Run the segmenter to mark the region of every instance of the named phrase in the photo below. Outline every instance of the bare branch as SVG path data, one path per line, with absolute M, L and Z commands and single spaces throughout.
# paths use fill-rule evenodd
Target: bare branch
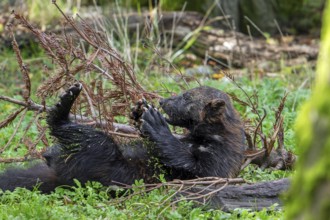
M 25 110 L 21 116 L 19 121 L 18 124 L 17 124 L 15 129 L 8 141 L 6 145 L 2 148 L 0 149 L 0 153 L 1 155 L 11 143 L 13 139 L 16 135 L 18 130 L 19 129 L 24 118 L 27 111 L 26 108 Z
M 19 114 L 26 108 L 24 107 L 22 108 L 21 108 L 13 113 L 7 117 L 4 121 L 0 122 L 0 129 L 5 127 L 15 119 L 18 115 Z

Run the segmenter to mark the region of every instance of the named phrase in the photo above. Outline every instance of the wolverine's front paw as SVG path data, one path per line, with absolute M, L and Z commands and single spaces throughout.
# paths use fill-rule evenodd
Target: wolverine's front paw
M 149 106 L 146 100 L 144 99 L 145 98 L 141 99 L 136 103 L 134 107 L 131 108 L 130 118 L 134 120 L 135 122 L 139 122 L 141 118 L 144 111 L 149 108 Z
M 61 101 L 62 100 L 69 99 L 71 100 L 76 98 L 79 94 L 82 89 L 82 84 L 80 83 L 75 83 L 75 84 L 68 89 L 67 89 L 65 93 L 60 96 Z
M 150 138 L 155 141 L 156 140 L 160 137 L 166 135 L 171 134 L 170 130 L 166 121 L 164 117 L 154 108 L 151 107 L 145 111 L 142 116 L 142 120 L 141 131 L 142 134 Z
M 60 96 L 60 102 L 58 102 L 56 106 L 59 107 L 64 105 L 65 106 L 71 106 L 76 98 L 77 98 L 82 89 L 82 84 L 80 83 L 75 83 L 75 84 L 68 89 L 67 89 L 65 93 Z
M 70 110 L 75 100 L 78 96 L 82 89 L 82 84 L 78 83 L 76 83 L 68 89 L 66 91 L 63 95 L 60 96 L 60 101 L 53 107 L 52 107 L 48 113 L 47 117 L 47 121 L 50 126 L 51 127 L 60 124 L 69 120 L 69 116 Z

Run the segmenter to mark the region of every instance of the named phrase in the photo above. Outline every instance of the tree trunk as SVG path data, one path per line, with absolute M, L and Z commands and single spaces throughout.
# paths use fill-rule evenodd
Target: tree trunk
M 297 120 L 297 146 L 301 147 L 301 155 L 299 158 L 297 166 L 297 172 L 292 182 L 292 186 L 290 190 L 288 204 L 286 208 L 286 219 L 329 219 L 330 213 L 330 161 L 329 157 L 330 153 L 330 66 L 330 3 L 328 0 L 323 19 L 322 42 L 317 67 L 316 85 L 310 101 L 305 104 Z

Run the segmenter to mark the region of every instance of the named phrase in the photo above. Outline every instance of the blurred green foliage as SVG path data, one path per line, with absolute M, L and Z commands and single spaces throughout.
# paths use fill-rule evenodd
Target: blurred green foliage
M 224 16 L 223 12 L 231 16 L 237 28 L 235 29 L 248 33 L 247 26 L 252 26 L 249 18 L 261 31 L 271 33 L 269 34 L 279 33 L 277 28 L 281 28 L 283 32 L 288 32 L 292 34 L 299 33 L 308 33 L 312 34 L 319 33 L 319 29 L 321 24 L 322 13 L 321 13 L 325 3 L 325 0 L 273 0 L 266 1 L 262 0 L 224 0 L 219 1 L 209 0 L 204 1 L 194 0 L 187 1 L 183 0 L 172 1 L 170 0 L 160 0 L 159 3 L 160 7 L 164 10 L 176 10 L 197 11 L 205 14 L 214 3 L 216 3 L 211 16 Z M 156 0 L 126 0 L 118 2 L 124 2 L 123 6 L 140 7 L 149 7 L 151 4 L 155 5 Z M 254 27 L 249 29 L 252 33 L 257 32 Z M 278 23 L 279 27 L 276 26 L 275 19 Z
M 329 72 L 330 66 L 330 2 L 328 1 L 323 19 L 323 25 L 321 41 L 322 41 L 317 67 L 317 76 L 313 93 L 310 100 L 303 107 L 297 120 L 297 142 L 301 156 L 299 158 L 297 166 L 297 172 L 293 179 L 292 186 L 289 195 L 289 201 L 286 207 L 287 219 L 311 219 L 325 220 L 329 219 L 330 213 L 330 162 L 329 158 L 330 152 L 330 95 L 330 76 Z
M 143 8 L 152 8 L 158 4 L 164 10 L 176 10 L 197 11 L 205 14 L 213 6 L 211 17 L 222 16 L 226 14 L 230 16 L 237 29 L 246 33 L 259 34 L 263 32 L 271 34 L 279 34 L 279 27 L 283 32 L 292 34 L 301 33 L 318 34 L 321 23 L 322 10 L 324 6 L 325 0 L 271 0 L 267 1 L 261 0 L 223 0 L 219 1 L 209 0 L 204 1 L 194 0 L 187 1 L 183 0 L 172 1 L 168 0 L 137 0 L 72 0 L 68 1 L 62 0 L 56 0 L 57 4 L 65 11 L 74 13 L 79 12 L 82 6 L 90 6 L 97 5 L 101 6 L 106 10 L 112 9 L 117 5 L 139 11 Z M 30 19 L 40 24 L 44 27 L 50 24 L 56 24 L 56 18 L 59 18 L 60 14 L 51 4 L 47 4 L 42 0 L 26 0 L 27 13 Z M 226 21 L 224 22 L 216 22 L 220 25 L 227 25 Z M 274 20 L 278 22 L 278 27 Z

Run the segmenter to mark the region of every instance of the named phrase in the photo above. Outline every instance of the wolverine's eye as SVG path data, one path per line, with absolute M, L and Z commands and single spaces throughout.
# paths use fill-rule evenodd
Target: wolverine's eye
M 186 107 L 187 111 L 189 111 L 196 105 L 192 102 L 187 103 L 185 105 L 185 109 Z
M 186 93 L 185 93 L 182 95 L 184 100 L 190 100 L 191 99 L 191 95 L 190 95 Z

